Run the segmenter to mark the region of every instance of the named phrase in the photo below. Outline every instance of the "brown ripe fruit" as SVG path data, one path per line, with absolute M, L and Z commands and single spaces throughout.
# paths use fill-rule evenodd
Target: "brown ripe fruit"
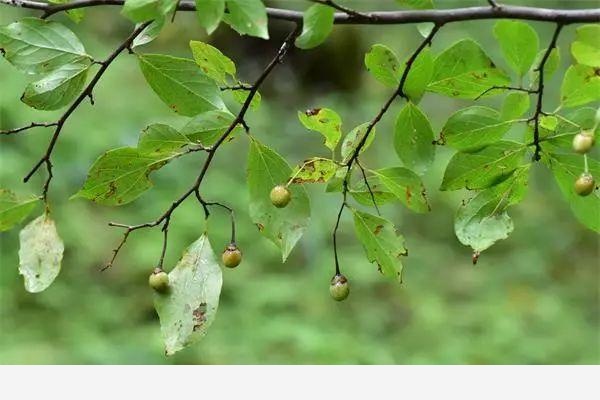
M 584 154 L 590 151 L 594 144 L 595 140 L 594 133 L 590 130 L 584 130 L 574 136 L 572 144 L 572 147 L 574 151 L 580 154 Z
M 595 187 L 595 183 L 594 179 L 592 175 L 588 173 L 583 173 L 575 182 L 574 189 L 577 194 L 581 196 L 586 196 L 590 194 L 594 191 Z
M 230 243 L 227 247 L 222 254 L 222 260 L 224 265 L 229 268 L 234 268 L 238 266 L 241 262 L 242 258 L 242 253 L 234 243 Z
M 270 198 L 273 205 L 278 208 L 283 208 L 287 206 L 291 199 L 291 194 L 288 188 L 284 185 L 276 185 L 270 193 Z
M 169 279 L 168 274 L 159 268 L 155 268 L 153 272 L 149 277 L 149 286 L 156 291 L 160 293 L 164 293 L 168 291 L 169 285 Z
M 332 278 L 329 290 L 332 298 L 337 301 L 341 301 L 346 299 L 349 294 L 349 284 L 347 278 L 341 274 L 337 274 Z

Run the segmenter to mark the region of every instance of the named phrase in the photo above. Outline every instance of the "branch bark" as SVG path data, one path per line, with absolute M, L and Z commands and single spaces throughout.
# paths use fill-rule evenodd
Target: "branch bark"
M 573 23 L 590 22 L 600 22 L 600 8 L 574 10 L 527 7 L 523 6 L 502 5 L 497 7 L 487 6 L 446 9 L 361 12 L 356 14 L 349 14 L 345 12 L 335 13 L 334 24 L 401 24 L 425 22 L 432 22 L 438 24 L 469 20 L 498 19 L 506 18 L 560 23 L 564 25 Z M 44 11 L 43 18 L 47 17 L 59 12 L 73 9 L 111 5 L 123 5 L 125 0 L 77 0 L 69 3 L 59 4 L 53 4 L 30 0 L 0 0 L 0 4 L 29 9 Z M 301 24 L 304 12 L 277 8 L 266 8 L 269 18 L 297 22 Z M 195 1 L 183 0 L 178 5 L 178 11 L 195 11 Z

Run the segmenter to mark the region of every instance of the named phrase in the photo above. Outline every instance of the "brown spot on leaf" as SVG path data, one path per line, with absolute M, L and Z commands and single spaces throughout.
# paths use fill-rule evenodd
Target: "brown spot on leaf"
M 374 230 L 373 233 L 376 235 L 378 235 L 381 231 L 383 229 L 383 225 L 377 225 Z
M 206 314 L 207 304 L 203 302 L 192 312 L 194 325 L 193 327 L 193 331 L 200 329 L 206 320 Z
M 474 251 L 472 255 L 472 261 L 473 265 L 476 265 L 480 256 L 480 252 L 478 251 Z
M 321 110 L 321 108 L 312 108 L 314 109 L 309 109 L 305 111 L 305 115 L 309 116 L 314 116 L 318 114 Z

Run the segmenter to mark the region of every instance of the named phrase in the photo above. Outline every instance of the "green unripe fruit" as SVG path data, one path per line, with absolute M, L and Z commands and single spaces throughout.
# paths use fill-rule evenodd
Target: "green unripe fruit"
M 581 196 L 586 196 L 590 194 L 594 191 L 595 187 L 595 183 L 594 179 L 592 175 L 587 173 L 583 173 L 575 182 L 574 189 L 577 194 Z
M 168 274 L 159 268 L 155 268 L 153 272 L 149 277 L 149 286 L 156 291 L 160 293 L 164 293 L 168 291 L 169 285 L 169 279 Z
M 238 266 L 241 262 L 242 258 L 242 253 L 234 243 L 230 243 L 227 247 L 222 254 L 222 260 L 224 265 L 229 268 L 234 268 Z
M 573 150 L 578 153 L 584 154 L 590 151 L 594 144 L 595 140 L 594 133 L 591 131 L 584 130 L 574 136 L 572 144 Z
M 287 206 L 291 199 L 291 194 L 289 190 L 286 186 L 282 185 L 276 185 L 270 193 L 270 198 L 273 205 L 278 208 L 283 208 Z
M 341 274 L 337 274 L 332 278 L 329 290 L 332 298 L 337 301 L 341 301 L 347 298 L 349 294 L 349 284 L 347 278 Z

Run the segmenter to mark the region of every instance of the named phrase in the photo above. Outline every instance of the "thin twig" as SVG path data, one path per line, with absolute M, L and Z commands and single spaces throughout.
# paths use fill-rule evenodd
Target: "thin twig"
M 222 203 L 213 201 L 209 202 L 205 201 L 201 196 L 199 190 L 195 190 L 196 197 L 202 206 L 205 213 L 205 217 L 207 220 L 210 214 L 209 209 L 210 206 L 217 206 L 222 208 L 228 211 L 230 215 L 231 223 L 231 238 L 230 243 L 235 244 L 236 242 L 236 238 L 235 217 L 234 210 L 230 207 Z
M 18 133 L 23 132 L 36 127 L 52 127 L 57 125 L 57 122 L 47 123 L 39 123 L 33 122 L 29 124 L 29 125 L 17 128 L 6 130 L 0 130 L 0 135 L 9 135 Z
M 533 116 L 530 120 L 534 122 L 534 141 L 535 149 L 533 157 L 534 161 L 539 161 L 541 149 L 539 137 L 539 122 L 540 116 L 544 114 L 542 109 L 543 105 L 544 79 L 544 71 L 545 65 L 552 51 L 556 46 L 557 41 L 563 26 L 560 22 L 556 27 L 549 45 L 540 62 L 536 70 L 538 73 L 538 86 L 536 91 L 537 95 L 537 100 L 535 112 Z
M 520 87 L 504 86 L 493 86 L 486 89 L 477 96 L 474 99 L 475 102 L 488 93 L 494 90 L 502 90 L 517 91 L 524 92 L 529 94 L 533 94 L 537 93 L 537 90 L 528 89 Z
M 335 2 L 331 0 L 308 0 L 308 1 L 328 6 L 344 13 L 351 17 L 362 19 L 369 19 L 370 15 L 351 9 L 342 5 L 340 5 Z
M 375 208 L 378 215 L 382 215 L 381 214 L 376 201 L 375 196 L 368 181 L 365 171 L 365 170 L 362 165 L 357 157 L 356 163 L 360 170 L 361 171 L 364 182 L 368 190 L 373 204 Z
M 347 205 L 348 181 L 351 169 L 347 166 L 347 172 L 343 182 L 343 188 L 342 192 L 343 200 L 338 212 L 337 216 L 336 221 L 332 235 L 333 243 L 334 254 L 335 268 L 335 274 L 337 275 L 341 274 L 340 267 L 337 246 L 337 234 L 342 214 L 344 209 Z

